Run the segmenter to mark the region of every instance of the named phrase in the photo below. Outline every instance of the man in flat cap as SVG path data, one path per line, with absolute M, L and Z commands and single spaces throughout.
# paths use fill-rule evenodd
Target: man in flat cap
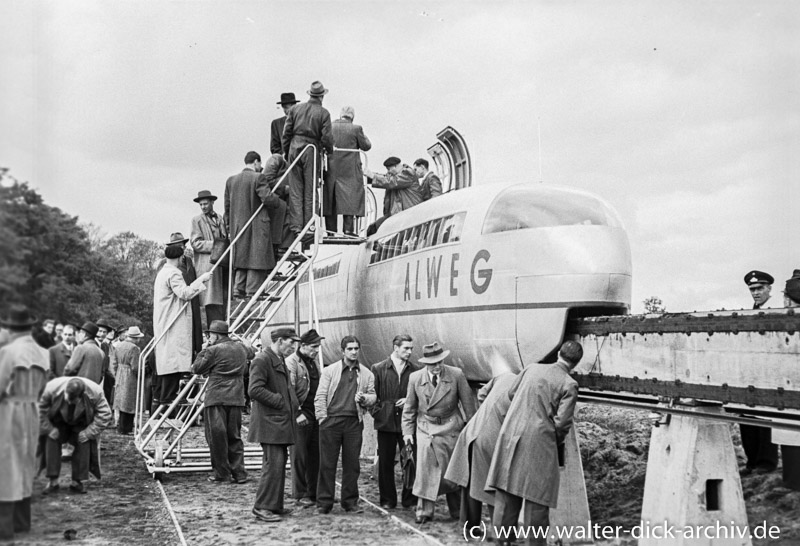
M 396 157 L 392 156 L 386 159 L 383 163 L 387 170 L 386 174 L 378 174 L 367 169 L 365 173 L 374 188 L 380 188 L 385 189 L 383 213 L 384 217 L 389 217 L 422 202 L 423 196 L 417 177 L 413 169 Z
M 315 415 L 314 402 L 320 379 L 320 369 L 317 359 L 323 338 L 315 329 L 311 329 L 300 336 L 298 349 L 286 359 L 286 365 L 289 372 L 290 381 L 298 400 L 297 425 L 295 443 L 292 452 L 293 497 L 303 506 L 312 506 L 316 504 L 317 483 L 319 471 L 319 425 Z
M 211 262 L 212 252 L 216 241 L 224 241 L 228 239 L 228 233 L 222 217 L 214 211 L 214 203 L 219 198 L 207 190 L 201 190 L 194 200 L 200 206 L 201 214 L 193 217 L 191 223 L 190 244 L 194 252 L 194 268 L 198 275 L 211 271 L 215 264 Z M 227 274 L 227 268 L 219 265 L 209 282 L 206 290 L 198 296 L 200 305 L 204 306 L 206 313 L 206 324 L 210 325 L 214 320 L 225 320 L 226 314 L 224 305 L 227 298 L 225 278 Z
M 284 508 L 285 469 L 287 458 L 287 447 L 294 444 L 296 433 L 297 398 L 291 385 L 284 359 L 294 351 L 299 338 L 293 328 L 278 328 L 268 333 L 265 329 L 261 334 L 262 350 L 251 363 L 249 389 L 252 406 L 248 441 L 260 443 L 263 453 L 261 477 L 257 491 L 253 512 L 257 519 L 268 522 L 277 522 L 293 510 Z
M 99 329 L 95 323 L 91 322 L 87 322 L 79 330 L 77 336 L 78 345 L 73 352 L 71 357 L 64 370 L 65 376 L 75 376 L 84 377 L 91 380 L 96 384 L 100 384 L 103 379 L 103 370 L 105 355 L 96 339 Z
M 317 496 L 317 506 L 319 514 L 327 514 L 333 509 L 336 468 L 341 449 L 342 468 L 341 506 L 347 512 L 360 513 L 364 510 L 358 506 L 358 478 L 360 474 L 360 455 L 363 436 L 363 416 L 376 400 L 373 373 L 359 362 L 360 342 L 355 336 L 347 335 L 341 340 L 342 359 L 323 369 L 315 399 L 315 415 L 319 421 L 320 463 Z
M 244 465 L 244 447 L 241 437 L 242 412 L 245 405 L 244 380 L 248 360 L 253 358 L 254 352 L 243 344 L 230 338 L 227 321 L 214 320 L 207 331 L 208 340 L 192 365 L 191 370 L 194 374 L 207 376 L 204 402 L 203 417 L 206 438 L 209 448 L 213 474 L 208 477 L 208 481 L 228 483 L 230 481 L 241 484 L 247 482 L 247 474 Z
M 745 469 L 742 474 L 747 475 L 754 472 L 765 473 L 775 470 L 778 462 L 778 446 L 772 443 L 772 430 L 767 427 L 759 427 L 751 425 L 740 424 L 741 441 L 747 460 Z M 745 275 L 744 279 L 753 299 L 753 309 L 771 309 L 771 290 L 774 279 L 770 274 L 756 270 L 752 270 Z
M 271 121 L 270 142 L 270 154 L 282 154 L 282 138 L 284 127 L 289 110 L 300 101 L 296 99 L 293 92 L 281 93 L 280 101 L 276 103 L 282 108 L 284 115 Z
M 333 153 L 333 138 L 330 113 L 322 105 L 323 97 L 329 92 L 320 81 L 314 81 L 307 93 L 310 97 L 307 102 L 293 106 L 287 114 L 282 137 L 282 149 L 290 165 L 299 156 L 300 158 L 290 174 L 290 194 L 288 211 L 290 230 L 297 236 L 313 216 L 313 195 L 317 188 L 317 180 L 321 177 L 323 151 L 329 154 Z M 302 152 L 309 143 L 316 147 L 316 160 L 312 151 Z M 307 241 L 312 239 L 308 236 Z
M 0 321 L 1 330 L 8 335 L 7 343 L 0 348 L 0 439 L 0 485 L 0 541 L 13 539 L 15 533 L 29 532 L 31 525 L 31 505 L 32 487 L 36 466 L 36 450 L 39 433 L 38 400 L 45 386 L 48 363 L 48 351 L 39 346 L 32 336 L 32 329 L 38 320 L 23 306 L 14 304 Z
M 451 518 L 458 519 L 460 515 L 460 493 L 456 485 L 443 479 L 460 432 L 476 412 L 476 401 L 463 373 L 459 368 L 442 364 L 451 351 L 445 350 L 437 341 L 423 347 L 423 357 L 417 361 L 426 367 L 411 374 L 402 417 L 402 426 L 405 443 L 417 444 L 417 462 L 413 493 L 417 498 L 416 523 L 424 523 L 432 520 L 437 497 L 445 493 Z

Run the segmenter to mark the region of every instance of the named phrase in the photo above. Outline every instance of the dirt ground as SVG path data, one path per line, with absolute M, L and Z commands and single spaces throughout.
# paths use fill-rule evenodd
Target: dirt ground
M 287 500 L 286 506 L 296 511 L 279 524 L 260 523 L 251 514 L 259 472 L 251 471 L 251 482 L 241 485 L 209 483 L 205 474 L 168 474 L 162 482 L 189 545 L 249 544 L 359 545 L 378 544 L 411 546 L 440 543 L 452 545 L 465 543 L 458 523 L 449 519 L 443 497 L 439 502 L 435 521 L 421 526 L 414 524 L 414 510 L 397 509 L 387 514 L 376 507 L 364 504 L 365 514 L 347 514 L 337 505 L 331 514 L 319 516 L 314 508 L 302 508 Z M 41 497 L 44 478 L 37 480 L 33 500 L 33 531 L 19 537 L 16 544 L 61 544 L 68 529 L 76 530 L 75 544 L 143 544 L 154 545 L 179 544 L 178 538 L 154 481 L 134 447 L 131 436 L 121 437 L 110 428 L 104 434 L 102 446 L 103 480 L 89 482 L 89 494 L 76 496 L 67 492 L 69 463 L 64 463 L 61 493 L 51 497 Z M 579 408 L 577 423 L 592 520 L 605 525 L 621 525 L 628 528 L 638 523 L 644 487 L 644 478 L 651 425 L 643 412 L 588 405 Z M 800 545 L 800 493 L 780 486 L 780 471 L 766 475 L 742 477 L 742 483 L 751 524 L 764 521 L 781 528 L 781 545 Z M 377 504 L 377 482 L 373 479 L 371 461 L 363 460 L 359 485 L 362 496 Z M 738 437 L 738 427 L 732 426 L 740 465 L 744 464 Z M 196 428 L 187 444 L 200 442 L 202 429 Z M 287 474 L 286 499 L 290 498 L 290 470 Z M 431 538 L 415 533 L 409 527 L 418 528 Z

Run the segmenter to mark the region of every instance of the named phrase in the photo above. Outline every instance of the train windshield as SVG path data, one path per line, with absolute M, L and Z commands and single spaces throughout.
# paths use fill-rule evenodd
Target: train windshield
M 509 188 L 498 195 L 490 207 L 483 226 L 483 234 L 544 227 L 583 225 L 605 226 L 622 228 L 621 220 L 613 210 L 597 198 L 585 194 L 568 192 L 558 189 L 524 185 Z

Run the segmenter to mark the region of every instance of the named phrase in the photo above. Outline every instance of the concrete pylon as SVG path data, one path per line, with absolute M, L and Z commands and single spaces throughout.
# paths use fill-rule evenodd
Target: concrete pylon
M 669 422 L 653 428 L 649 450 L 641 523 L 637 531 L 640 546 L 669 544 L 678 545 L 752 545 L 747 529 L 748 521 L 729 424 L 691 416 L 671 415 Z M 721 407 L 698 408 L 698 412 L 722 412 Z
M 573 425 L 565 441 L 565 466 L 560 469 L 560 476 L 558 502 L 558 506 L 550 511 L 550 527 L 571 528 L 571 538 L 562 537 L 560 544 L 593 544 L 590 526 L 590 516 L 589 507 L 580 452 L 576 432 L 576 427 Z

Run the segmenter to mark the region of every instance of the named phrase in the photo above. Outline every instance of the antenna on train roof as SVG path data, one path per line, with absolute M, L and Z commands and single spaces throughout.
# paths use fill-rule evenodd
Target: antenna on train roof
M 537 119 L 538 144 L 539 151 L 538 155 L 539 171 L 540 178 L 539 183 L 543 183 L 542 166 L 542 162 L 541 157 L 542 153 L 541 140 L 541 134 L 540 119 L 538 116 Z

